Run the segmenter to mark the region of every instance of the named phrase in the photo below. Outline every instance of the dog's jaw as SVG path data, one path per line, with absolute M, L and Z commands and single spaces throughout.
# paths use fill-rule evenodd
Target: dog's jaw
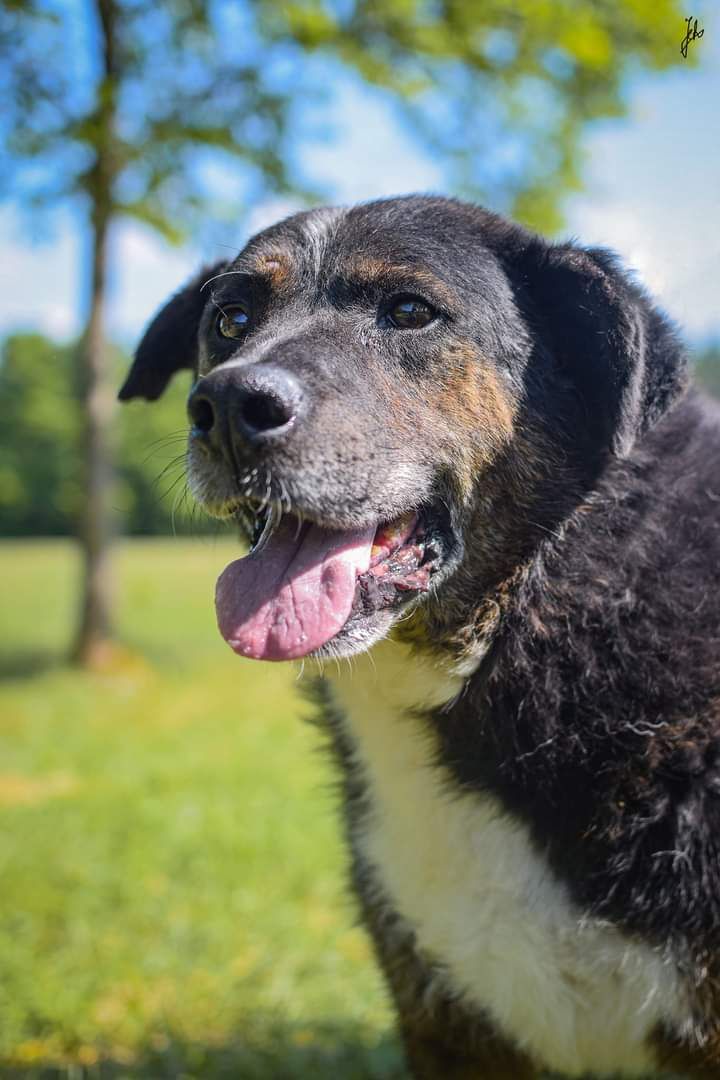
M 451 547 L 435 513 L 410 511 L 384 523 L 373 522 L 347 530 L 334 529 L 282 512 L 276 504 L 265 507 L 243 501 L 236 510 L 238 518 L 254 545 L 248 557 L 230 563 L 219 579 L 216 594 L 217 622 L 224 638 L 236 653 L 250 658 L 272 660 L 348 656 L 364 650 L 386 635 L 394 623 L 428 593 L 446 570 L 446 557 Z

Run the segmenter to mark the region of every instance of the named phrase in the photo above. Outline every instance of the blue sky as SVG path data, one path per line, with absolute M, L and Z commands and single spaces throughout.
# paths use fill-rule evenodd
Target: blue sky
M 693 46 L 702 53 L 699 68 L 677 67 L 670 72 L 636 77 L 626 87 L 631 112 L 626 119 L 599 124 L 585 137 L 585 190 L 569 202 L 566 234 L 614 248 L 639 275 L 694 342 L 720 337 L 720 18 L 704 18 L 705 36 Z M 448 191 L 447 179 L 440 165 L 420 149 L 399 119 L 379 95 L 348 79 L 338 81 L 330 109 L 331 136 L 301 151 L 303 170 L 330 190 L 334 202 L 342 203 L 411 191 Z M 28 241 L 26 225 L 11 205 L 0 208 L 0 334 L 19 328 L 35 328 L 62 338 L 78 333 L 80 319 L 82 237 L 70 214 L 58 214 L 49 241 L 42 243 Z M 112 336 L 130 345 L 157 306 L 201 261 L 228 254 L 228 248 L 240 247 L 247 232 L 230 230 L 222 246 L 171 248 L 145 228 L 130 222 L 119 225 L 114 238 L 117 271 L 112 282 L 109 317 Z M 295 209 L 291 202 L 273 200 L 258 205 L 250 215 L 250 232 Z

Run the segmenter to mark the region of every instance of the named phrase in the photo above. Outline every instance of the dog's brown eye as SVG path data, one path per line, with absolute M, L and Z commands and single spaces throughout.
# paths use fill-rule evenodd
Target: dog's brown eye
M 217 328 L 221 336 L 235 339 L 243 336 L 247 329 L 250 319 L 248 312 L 240 306 L 236 306 L 222 311 L 218 317 Z
M 393 326 L 400 329 L 419 329 L 430 323 L 436 315 L 433 309 L 423 301 L 416 299 L 405 299 L 395 303 L 388 313 L 387 318 L 389 323 Z

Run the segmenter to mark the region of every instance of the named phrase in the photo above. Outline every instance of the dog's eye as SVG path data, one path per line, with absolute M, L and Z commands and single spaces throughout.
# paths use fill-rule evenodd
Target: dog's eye
M 394 303 L 387 313 L 387 322 L 392 326 L 399 329 L 420 329 L 429 324 L 435 317 L 435 311 L 426 303 L 420 299 L 406 298 Z
M 250 321 L 250 317 L 248 311 L 244 308 L 240 306 L 235 306 L 224 310 L 218 315 L 217 324 L 218 333 L 223 337 L 235 339 L 243 336 L 247 329 Z

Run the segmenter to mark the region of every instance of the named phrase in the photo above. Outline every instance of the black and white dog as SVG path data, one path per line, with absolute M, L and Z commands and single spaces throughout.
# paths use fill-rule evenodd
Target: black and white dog
M 478 207 L 442 198 L 412 197 L 299 214 L 255 236 L 235 260 L 205 270 L 165 306 L 148 329 L 120 397 L 156 398 L 179 367 L 195 370 L 187 467 L 193 493 L 211 513 L 239 518 L 254 547 L 219 577 L 216 600 L 220 632 L 237 653 L 254 658 L 354 657 L 351 665 L 331 665 L 319 691 L 342 777 L 354 886 L 396 1005 L 411 1071 L 419 1078 L 526 1080 L 548 1069 L 567 1077 L 648 1076 L 675 1069 L 701 1078 L 720 1074 L 720 417 L 688 382 L 682 349 L 667 321 L 606 251 L 552 244 Z

